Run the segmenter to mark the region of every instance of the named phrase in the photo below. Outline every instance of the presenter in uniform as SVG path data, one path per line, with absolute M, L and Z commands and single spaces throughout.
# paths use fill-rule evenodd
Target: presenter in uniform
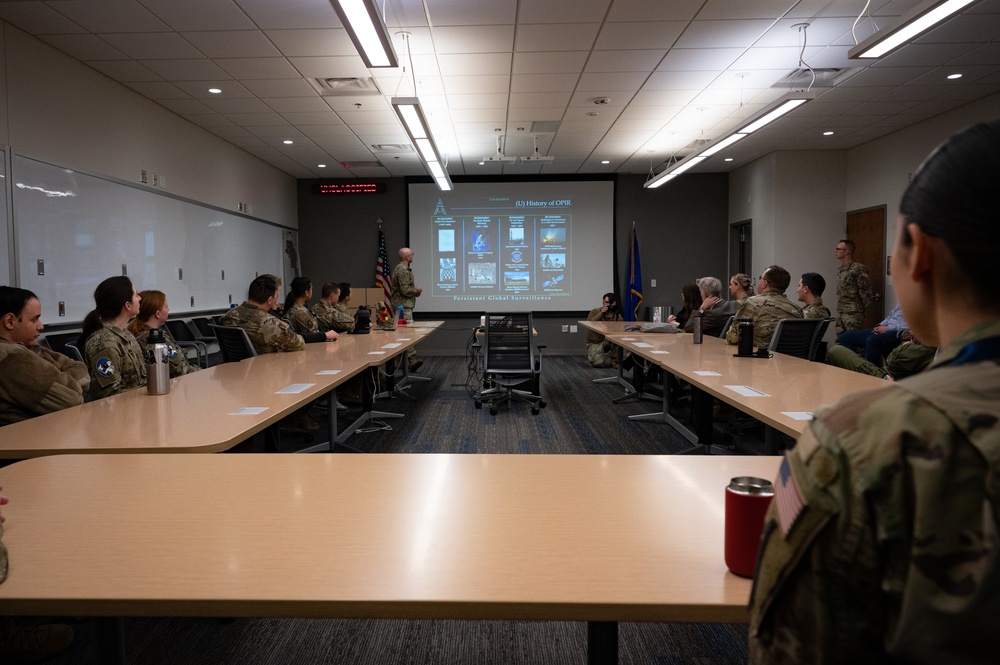
M 408 323 L 412 323 L 412 316 L 416 298 L 422 294 L 422 288 L 416 286 L 412 272 L 413 251 L 409 247 L 404 247 L 399 250 L 400 261 L 394 268 L 391 277 L 392 296 L 391 301 L 394 309 L 403 306 L 403 316 Z M 411 347 L 407 353 L 410 372 L 416 370 L 424 363 L 416 355 L 415 348 Z

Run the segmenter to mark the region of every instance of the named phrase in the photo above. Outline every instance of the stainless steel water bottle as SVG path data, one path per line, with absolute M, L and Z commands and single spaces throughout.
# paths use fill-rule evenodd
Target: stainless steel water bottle
M 152 395 L 168 394 L 170 390 L 169 359 L 170 349 L 166 342 L 162 331 L 158 329 L 151 329 L 148 338 L 146 350 L 147 392 Z
M 699 311 L 692 312 L 693 331 L 693 342 L 696 344 L 702 344 L 703 340 L 703 313 Z

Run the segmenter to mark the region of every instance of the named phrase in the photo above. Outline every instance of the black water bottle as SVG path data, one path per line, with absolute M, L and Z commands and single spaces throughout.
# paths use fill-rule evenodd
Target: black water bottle
M 754 333 L 753 320 L 749 318 L 744 318 L 736 320 L 739 327 L 738 350 L 738 355 L 743 356 L 749 356 L 753 354 L 754 338 Z

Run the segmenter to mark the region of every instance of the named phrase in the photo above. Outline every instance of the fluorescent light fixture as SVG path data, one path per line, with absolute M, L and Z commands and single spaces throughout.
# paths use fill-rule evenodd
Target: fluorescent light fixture
M 979 0 L 928 0 L 902 16 L 897 24 L 874 34 L 850 50 L 848 54 L 848 59 L 876 59 L 888 54 L 906 44 L 956 13 L 966 8 Z
M 333 7 L 367 67 L 372 68 L 389 68 L 398 66 L 398 62 L 386 27 L 382 17 L 376 9 L 374 0 L 330 0 Z
M 692 154 L 676 162 L 657 175 L 646 181 L 644 188 L 656 188 L 708 158 L 737 142 L 795 109 L 814 98 L 814 94 L 807 92 L 792 92 L 783 96 L 756 114 L 747 119 L 740 127 L 716 140 L 700 152 Z
M 391 104 L 410 140 L 427 169 L 441 190 L 446 191 L 453 189 L 453 185 L 447 172 L 443 165 L 443 160 L 434 140 L 419 101 L 417 97 L 391 97 Z

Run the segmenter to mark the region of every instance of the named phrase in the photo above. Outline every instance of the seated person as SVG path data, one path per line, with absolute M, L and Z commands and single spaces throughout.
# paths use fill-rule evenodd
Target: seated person
M 91 376 L 91 394 L 95 399 L 146 386 L 146 365 L 142 350 L 133 334 L 126 329 L 128 321 L 139 313 L 140 298 L 129 278 L 124 276 L 115 276 L 100 282 L 94 293 L 96 308 L 86 316 L 78 343 Z
M 739 339 L 739 319 L 751 319 L 753 323 L 754 337 L 754 345 L 757 349 L 768 348 L 778 321 L 788 318 L 803 318 L 801 310 L 785 296 L 784 292 L 790 284 L 790 274 L 783 268 L 774 264 L 765 269 L 760 278 L 757 287 L 758 295 L 752 296 L 737 310 L 733 325 L 727 334 L 726 339 L 729 344 L 737 344 Z
M 127 330 L 133 334 L 145 354 L 147 348 L 149 333 L 154 328 L 161 330 L 168 348 L 169 366 L 169 374 L 171 378 L 198 371 L 198 367 L 189 362 L 185 352 L 177 343 L 165 325 L 169 315 L 169 309 L 165 294 L 157 290 L 145 290 L 139 293 L 140 299 L 139 314 L 127 324 Z
M 683 286 L 681 291 L 682 301 L 682 306 L 679 312 L 675 315 L 669 315 L 666 322 L 675 324 L 680 328 L 684 328 L 689 320 L 693 312 L 701 308 L 702 304 L 702 297 L 700 289 L 698 285 L 694 283 L 688 283 Z
M 726 301 L 721 299 L 721 279 L 709 276 L 696 280 L 701 300 L 701 305 L 698 309 L 702 316 L 702 331 L 703 335 L 716 337 L 720 336 L 723 329 L 730 317 L 734 315 L 738 307 L 736 301 Z M 683 328 L 684 332 L 693 332 L 694 326 L 694 315 L 688 318 Z
M 901 342 L 900 335 L 909 328 L 904 318 L 899 303 L 890 312 L 888 316 L 873 329 L 861 329 L 842 332 L 836 343 L 859 353 L 863 352 L 865 359 L 875 365 L 879 365 L 885 356 Z
M 737 308 L 743 305 L 749 297 L 754 296 L 754 290 L 752 282 L 748 275 L 741 273 L 730 276 L 729 289 L 731 296 L 737 303 Z
M 814 318 L 826 319 L 831 317 L 831 312 L 823 303 L 821 298 L 826 286 L 825 280 L 820 274 L 812 272 L 802 273 L 797 290 L 797 300 L 806 304 L 802 309 L 803 318 L 809 319 Z
M 613 367 L 617 367 L 617 359 L 613 352 L 615 345 L 605 339 L 604 335 L 594 331 L 588 331 L 586 340 L 588 356 L 588 360 L 593 367 L 604 367 L 609 364 Z M 607 293 L 603 295 L 602 306 L 590 311 L 587 317 L 587 321 L 623 321 L 621 309 L 618 303 L 617 295 L 613 293 Z
M 920 343 L 910 332 L 906 330 L 903 334 L 903 342 L 889 353 L 883 366 L 874 365 L 846 347 L 835 345 L 827 351 L 826 362 L 834 366 L 891 380 L 899 380 L 923 371 L 934 359 L 937 349 Z
M 347 310 L 346 305 L 342 311 L 337 308 L 341 287 L 337 283 L 329 282 L 323 285 L 321 298 L 311 309 L 322 327 L 327 330 L 334 330 L 340 333 L 351 332 L 354 328 L 355 323 L 354 319 Z
M 307 309 L 306 304 L 312 296 L 312 288 L 311 281 L 305 277 L 295 277 L 292 281 L 290 290 L 286 298 L 283 309 L 285 320 L 289 322 L 293 331 L 299 334 L 306 343 L 311 343 L 329 341 L 336 341 L 340 335 L 332 329 L 321 333 L 317 317 Z
M 220 319 L 220 325 L 239 327 L 245 330 L 258 354 L 288 351 L 302 351 L 305 343 L 302 337 L 293 331 L 288 323 L 270 313 L 278 304 L 278 285 L 273 275 L 263 274 L 254 279 L 249 286 L 247 300 L 224 314 Z
M 90 384 L 90 377 L 86 365 L 37 344 L 38 337 L 42 330 L 40 301 L 31 291 L 9 286 L 0 286 L 0 426 L 20 421 L 83 403 L 85 393 Z

